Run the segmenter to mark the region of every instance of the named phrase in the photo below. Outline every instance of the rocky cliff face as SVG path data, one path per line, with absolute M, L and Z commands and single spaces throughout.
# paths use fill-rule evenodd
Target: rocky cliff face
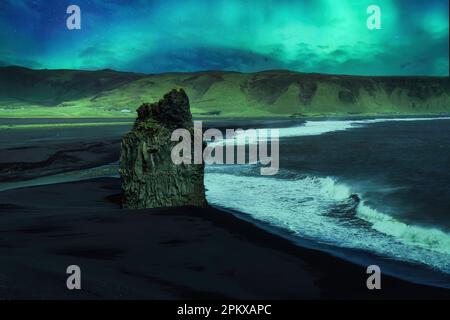
M 204 165 L 187 164 L 176 165 L 171 161 L 171 150 L 176 143 L 170 140 L 173 129 L 184 128 L 193 133 L 193 126 L 188 97 L 185 92 L 181 90 L 173 90 L 165 95 L 163 99 L 156 103 L 150 104 L 144 104 L 137 110 L 138 116 L 131 132 L 125 135 L 122 141 L 120 164 L 120 174 L 122 179 L 123 199 L 123 207 L 136 209 L 145 208 L 181 206 L 189 205 L 200 206 L 206 206 L 204 183 Z

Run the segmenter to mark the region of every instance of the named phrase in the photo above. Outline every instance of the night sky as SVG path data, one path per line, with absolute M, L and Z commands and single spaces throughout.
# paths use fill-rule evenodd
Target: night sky
M 449 75 L 449 31 L 448 0 L 254 0 L 147 0 L 70 0 L 0 0 L 0 65 L 18 65 L 35 68 L 110 69 L 151 73 L 175 71 L 224 70 L 250 72 L 271 69 L 287 69 L 305 72 L 371 75 Z M 82 15 L 81 30 L 67 30 L 66 25 L 66 8 L 71 4 L 79 5 Z M 366 25 L 367 7 L 373 3 L 381 7 L 382 30 L 369 30 Z

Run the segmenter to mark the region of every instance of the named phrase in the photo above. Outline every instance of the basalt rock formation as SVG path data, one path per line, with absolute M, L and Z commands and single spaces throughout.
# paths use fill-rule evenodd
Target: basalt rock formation
M 180 128 L 188 129 L 193 135 L 193 125 L 188 98 L 183 89 L 170 91 L 159 102 L 151 104 L 145 103 L 137 110 L 138 116 L 131 132 L 127 133 L 122 140 L 120 163 L 120 173 L 122 181 L 123 197 L 123 207 L 128 208 L 139 209 L 144 208 L 167 207 L 191 205 L 196 206 L 206 206 L 204 183 L 204 165 L 190 164 L 173 164 L 171 157 L 171 150 L 179 142 L 172 142 L 170 138 L 173 130 Z

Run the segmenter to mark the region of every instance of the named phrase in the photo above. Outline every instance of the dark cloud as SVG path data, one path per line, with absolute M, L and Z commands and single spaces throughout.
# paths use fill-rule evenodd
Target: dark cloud
M 271 56 L 262 55 L 243 50 L 217 48 L 198 47 L 194 48 L 186 48 L 167 52 L 163 51 L 158 53 L 145 56 L 135 60 L 126 65 L 125 68 L 151 73 L 160 73 L 168 70 L 175 71 L 186 72 L 206 70 L 218 70 L 252 72 L 268 69 L 283 69 L 287 66 L 280 60 L 275 59 Z
M 113 51 L 104 47 L 99 45 L 100 46 L 90 46 L 80 52 L 78 56 L 81 58 L 86 58 L 94 56 L 114 56 L 114 55 Z

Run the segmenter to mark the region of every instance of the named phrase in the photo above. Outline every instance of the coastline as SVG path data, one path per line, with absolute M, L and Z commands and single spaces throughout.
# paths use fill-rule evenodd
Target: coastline
M 2 236 L 0 244 L 0 274 L 4 275 L 0 288 L 0 299 L 18 298 L 33 299 L 49 298 L 58 299 L 157 299 L 225 299 L 450 299 L 450 290 L 415 284 L 386 275 L 382 276 L 382 291 L 367 290 L 365 268 L 320 251 L 305 248 L 211 206 L 203 209 L 190 207 L 182 208 L 150 209 L 136 211 L 119 209 L 120 180 L 115 178 L 99 178 L 89 180 L 16 189 L 0 192 Z M 71 264 L 79 264 L 83 271 L 84 290 L 74 293 L 64 288 L 66 267 Z M 29 276 L 36 280 L 34 286 L 29 288 Z
M 448 118 L 450 114 L 438 114 L 434 113 L 424 114 L 421 113 L 417 114 L 372 114 L 368 113 L 355 115 L 345 114 L 315 115 L 294 116 L 290 115 L 282 115 L 262 117 L 193 117 L 193 121 L 203 121 L 206 127 L 225 127 L 228 122 L 232 128 L 240 125 L 239 122 L 246 127 L 270 126 L 278 123 L 282 126 L 293 124 L 298 124 L 307 121 L 324 121 L 357 120 L 384 119 L 432 118 Z M 40 129 L 56 129 L 88 127 L 132 126 L 136 116 L 130 117 L 31 117 L 8 117 L 0 116 L 0 131 L 11 130 L 23 130 L 27 129 L 31 130 Z
M 193 114 L 193 119 L 196 120 L 212 121 L 253 120 L 273 120 L 318 119 L 341 118 L 350 119 L 371 118 L 375 117 L 384 118 L 407 117 L 445 117 L 450 116 L 450 113 L 444 113 L 440 112 L 436 113 L 399 113 L 358 113 L 352 114 L 346 113 L 312 114 L 304 114 L 300 115 L 292 114 L 271 114 L 256 116 L 206 116 Z M 65 121 L 70 120 L 85 121 L 94 119 L 98 121 L 102 120 L 109 121 L 122 121 L 126 120 L 133 121 L 136 119 L 135 113 L 131 112 L 129 116 L 120 116 L 116 115 L 106 116 L 98 116 L 94 115 L 90 116 L 38 116 L 19 116 L 0 114 L 0 120 L 51 120 L 49 121 L 61 120 Z
M 216 209 L 254 226 L 274 236 L 287 241 L 297 247 L 322 253 L 328 256 L 361 268 L 361 272 L 365 273 L 368 266 L 374 264 L 380 266 L 384 277 L 385 275 L 411 284 L 441 289 L 450 291 L 447 280 L 450 277 L 446 274 L 428 267 L 398 259 L 393 259 L 379 255 L 375 253 L 363 250 L 352 248 L 347 248 L 330 245 L 321 242 L 317 240 L 297 236 L 284 229 L 256 219 L 246 213 L 216 206 L 212 206 Z M 429 277 L 433 273 L 433 280 Z
M 366 287 L 367 274 L 364 267 L 315 249 L 309 249 L 211 206 L 205 209 L 180 208 L 133 211 L 122 210 L 118 204 L 120 191 L 120 180 L 116 178 L 99 178 L 80 181 L 11 189 L 0 192 L 0 224 L 2 228 L 0 241 L 0 299 L 20 298 L 25 299 L 51 298 L 56 299 L 188 299 L 320 299 L 450 299 L 450 290 L 417 284 L 387 275 L 382 275 L 382 291 L 369 291 Z M 19 130 L 1 137 L 2 157 L 0 163 L 0 182 L 23 181 L 81 169 L 94 168 L 117 160 L 120 140 L 126 128 L 109 126 L 99 132 L 94 126 L 81 130 Z M 87 290 L 77 293 L 65 289 L 66 266 L 79 263 L 83 267 Z

